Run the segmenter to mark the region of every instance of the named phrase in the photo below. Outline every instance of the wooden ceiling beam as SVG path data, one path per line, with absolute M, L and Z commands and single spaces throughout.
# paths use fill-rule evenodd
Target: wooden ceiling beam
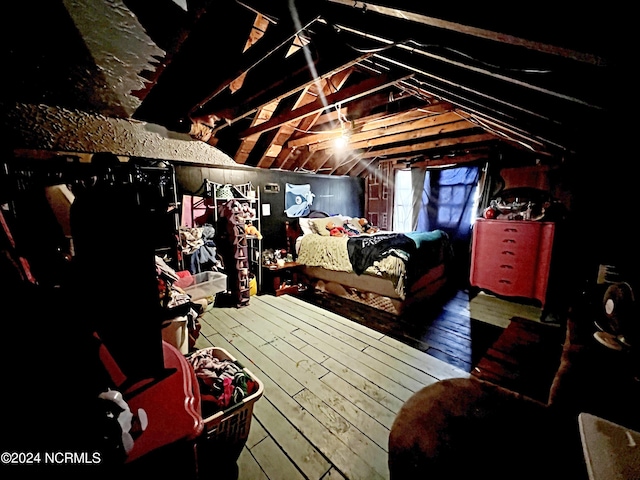
M 333 169 L 332 164 L 336 157 L 335 152 L 326 151 L 323 152 L 322 161 L 317 162 L 314 166 L 316 173 L 325 173 L 330 171 Z M 315 153 L 320 153 L 319 151 Z
M 298 162 L 304 162 L 306 158 L 310 155 L 307 149 L 303 148 L 299 148 L 294 150 L 284 158 L 280 159 L 280 155 L 277 160 L 280 162 L 279 168 L 286 170 L 295 170 L 292 168 L 300 163 Z
M 276 157 L 269 164 L 265 160 L 265 165 L 260 168 L 283 169 L 283 165 L 289 164 L 292 158 L 300 157 L 308 153 L 305 148 L 293 149 L 283 147 Z
M 263 135 L 257 136 L 245 139 L 240 143 L 250 145 L 249 149 L 249 153 L 244 163 L 250 166 L 256 166 L 260 159 L 266 155 L 277 156 L 276 150 L 281 149 L 281 144 L 276 147 L 274 145 L 278 131 L 272 130 Z M 272 115 L 265 116 L 265 119 L 271 116 L 280 114 L 284 112 L 288 111 L 296 105 L 297 99 L 293 97 L 290 97 L 273 103 Z
M 262 156 L 257 163 L 258 167 L 262 161 L 271 163 L 275 158 L 273 146 L 276 145 L 280 147 L 278 151 L 281 150 L 283 144 L 291 133 L 280 131 L 274 134 L 268 145 L 265 145 Z M 252 123 L 252 126 L 262 123 L 272 117 L 276 107 L 281 102 L 275 102 L 265 107 L 259 109 Z M 258 142 L 259 136 L 247 137 L 241 141 L 241 148 L 245 147 L 251 153 Z M 308 89 L 304 89 L 294 104 L 294 108 L 299 106 L 308 93 Z M 239 163 L 244 157 L 239 156 L 240 148 L 235 158 Z M 249 154 L 245 155 L 248 159 Z M 264 112 L 268 109 L 268 113 Z
M 457 133 L 479 128 L 475 125 L 465 120 L 459 120 L 459 121 L 441 125 L 410 131 L 403 133 L 375 138 L 370 138 L 365 140 L 354 142 L 349 142 L 345 147 L 346 149 L 353 150 L 378 147 L 382 145 L 389 145 L 408 142 L 423 141 L 430 137 L 432 138 L 446 134 Z
M 491 154 L 489 150 L 482 152 L 470 152 L 452 157 L 446 157 L 435 159 L 427 159 L 411 162 L 411 168 L 425 168 L 442 167 L 454 164 L 456 165 L 462 165 L 470 163 L 476 163 L 483 160 L 490 160 Z M 406 164 L 397 160 L 394 165 L 394 168 L 406 168 Z
M 348 0 L 328 0 L 329 2 L 342 5 L 365 12 L 374 12 L 388 17 L 420 24 L 499 43 L 526 48 L 532 51 L 553 55 L 595 65 L 604 65 L 604 60 L 595 55 L 541 42 L 533 41 L 504 33 L 445 20 L 422 14 L 396 8 L 382 6 L 367 2 Z M 347 25 L 340 25 L 343 29 Z
M 345 175 L 349 175 L 351 170 L 357 167 L 361 161 L 360 155 L 350 152 L 346 159 L 343 158 L 329 173 L 331 175 L 336 175 L 340 176 Z
M 545 150 L 545 144 L 540 140 L 523 131 L 507 125 L 482 116 L 473 115 L 468 112 L 459 111 L 461 116 L 474 123 L 486 130 L 495 132 L 499 136 L 503 137 L 503 139 L 519 144 L 532 151 L 535 150 L 541 151 Z
M 349 174 L 353 176 L 364 177 L 370 173 L 372 169 L 372 165 L 376 164 L 378 162 L 374 159 L 363 159 L 361 158 L 356 166 L 350 170 Z
M 257 137 L 250 137 L 252 138 L 243 139 L 234 156 L 234 159 L 237 163 L 244 164 L 250 155 L 257 143 L 258 139 Z M 252 125 L 257 125 L 271 118 L 277 108 L 278 102 L 274 102 L 260 109 L 256 114 L 252 122 Z
M 251 127 L 240 133 L 239 137 L 244 138 L 276 128 L 288 122 L 294 121 L 313 114 L 317 113 L 341 103 L 347 103 L 356 99 L 385 88 L 404 79 L 411 77 L 411 74 L 402 73 L 398 75 L 386 75 L 368 79 L 356 85 L 344 89 L 326 97 L 325 99 L 317 99 L 311 103 L 287 113 L 273 118 L 268 121 L 254 127 Z
M 335 157 L 335 153 L 330 151 L 325 151 L 323 152 L 313 152 L 308 155 L 305 161 L 296 166 L 300 169 L 304 169 L 306 171 L 310 171 L 316 173 L 326 173 L 318 171 L 332 160 L 331 159 Z
M 392 127 L 373 130 L 366 132 L 361 132 L 353 133 L 348 139 L 348 143 L 343 147 L 350 150 L 377 147 L 381 145 L 397 143 L 415 140 L 469 129 L 478 128 L 476 124 L 460 118 L 457 114 L 445 114 L 431 117 L 414 122 L 409 122 Z M 333 142 L 329 141 L 324 141 L 309 146 L 311 151 L 333 148 Z
M 356 119 L 353 122 L 357 131 L 359 136 L 362 135 L 359 139 L 367 139 L 366 132 L 376 131 L 376 134 L 382 134 L 384 129 L 393 128 L 398 125 L 407 123 L 413 120 L 441 117 L 437 113 L 448 112 L 453 108 L 448 104 L 444 105 L 436 105 L 432 107 L 418 108 L 412 108 L 404 112 L 392 113 L 383 112 Z M 303 145 L 309 145 L 336 138 L 340 136 L 340 132 L 336 130 L 335 132 L 329 131 L 325 132 L 302 135 L 292 139 L 287 143 L 287 147 L 295 147 Z M 442 123 L 446 123 L 448 117 L 442 117 Z M 455 119 L 460 120 L 459 115 Z M 320 125 L 320 119 L 317 124 Z
M 325 173 L 334 174 L 342 166 L 348 164 L 350 165 L 350 169 L 354 167 L 353 163 L 354 159 L 359 158 L 359 152 L 353 151 L 339 151 L 325 151 L 325 161 L 317 167 L 318 173 Z M 322 153 L 322 151 L 318 151 L 317 153 Z M 330 154 L 327 152 L 333 152 Z
M 289 138 L 301 127 L 302 119 L 297 126 L 291 123 L 285 124 L 280 127 L 271 144 L 264 155 L 257 164 L 258 167 L 267 164 L 271 165 L 277 157 L 273 156 L 268 156 L 267 153 L 277 147 L 281 150 Z M 353 69 L 345 69 L 324 80 L 323 93 L 325 96 L 331 94 L 333 90 L 339 90 L 344 84 L 352 73 Z M 317 85 L 304 90 L 294 105 L 293 110 L 299 107 L 310 103 L 317 99 L 318 95 L 317 89 Z M 248 137 L 245 141 L 254 137 Z
M 430 141 L 412 144 L 407 146 L 385 148 L 377 150 L 372 150 L 362 153 L 362 158 L 383 157 L 387 157 L 406 154 L 412 152 L 416 154 L 425 151 L 438 148 L 451 147 L 458 147 L 462 145 L 473 143 L 473 144 L 495 140 L 498 138 L 493 134 L 484 133 L 460 137 L 438 139 Z
M 375 118 L 371 116 L 363 118 L 363 125 L 361 129 L 362 132 L 386 126 L 390 126 L 409 121 L 441 114 L 449 112 L 453 110 L 452 104 L 442 102 L 434 102 L 423 106 L 415 107 L 396 113 L 388 112 L 380 118 Z
M 359 53 L 336 45 L 335 32 L 329 27 L 316 22 L 312 42 L 293 55 L 287 57 L 271 55 L 269 62 L 260 63 L 249 72 L 241 89 L 232 95 L 227 92 L 222 96 L 215 97 L 208 103 L 201 105 L 199 112 L 194 112 L 193 118 L 197 119 L 201 117 L 210 118 L 215 117 L 227 119 L 226 125 L 221 123 L 219 129 L 232 124 L 252 114 L 259 108 L 274 101 L 289 97 L 299 91 L 354 65 L 371 56 L 372 52 Z M 287 72 L 286 76 L 281 74 Z

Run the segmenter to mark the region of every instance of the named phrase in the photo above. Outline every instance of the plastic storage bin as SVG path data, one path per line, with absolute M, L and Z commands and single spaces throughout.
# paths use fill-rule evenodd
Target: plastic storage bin
M 206 416 L 207 408 L 206 401 L 202 402 L 204 428 L 202 433 L 196 441 L 199 470 L 203 477 L 220 473 L 220 469 L 231 463 L 235 464 L 248 438 L 252 417 L 254 404 L 263 394 L 264 388 L 263 383 L 258 379 L 245 367 L 225 350 L 217 347 L 211 347 L 205 350 L 210 351 L 213 357 L 223 360 L 229 360 L 237 364 L 249 378 L 256 383 L 257 389 L 240 402 L 228 408 Z
M 196 300 L 209 297 L 226 290 L 227 286 L 227 276 L 223 273 L 211 271 L 205 271 L 194 275 L 181 278 L 175 281 L 174 285 L 182 289 L 191 296 L 192 300 Z

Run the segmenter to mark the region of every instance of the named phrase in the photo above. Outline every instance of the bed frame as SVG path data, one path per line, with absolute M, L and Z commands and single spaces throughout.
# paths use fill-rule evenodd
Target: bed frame
M 330 270 L 320 267 L 302 265 L 298 270 L 307 280 L 308 284 L 317 290 L 359 302 L 395 315 L 400 315 L 412 305 L 435 296 L 446 285 L 448 270 L 446 262 L 433 267 L 410 286 L 404 300 L 400 298 L 391 281 L 384 278 Z M 296 220 L 286 222 L 287 248 L 289 253 L 296 256 L 295 245 L 297 238 L 303 234 Z

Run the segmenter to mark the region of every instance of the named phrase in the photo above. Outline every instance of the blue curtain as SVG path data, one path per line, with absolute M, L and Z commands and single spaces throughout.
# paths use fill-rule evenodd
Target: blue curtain
M 475 217 L 474 200 L 479 178 L 479 167 L 472 166 L 438 170 L 431 170 L 426 172 L 423 184 L 422 196 L 422 204 L 419 209 L 417 220 L 416 231 L 428 231 L 438 229 L 446 231 L 453 240 L 466 240 L 470 238 L 472 221 Z

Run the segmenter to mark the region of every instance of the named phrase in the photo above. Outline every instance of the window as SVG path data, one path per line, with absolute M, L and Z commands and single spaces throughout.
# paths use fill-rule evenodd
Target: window
M 413 230 L 413 201 L 411 177 L 411 170 L 398 170 L 395 175 L 394 192 L 393 230 L 397 232 L 408 232 Z
M 474 167 L 463 167 L 440 171 L 437 215 L 436 223 L 437 228 L 441 228 L 454 231 L 460 228 L 466 228 L 472 224 L 472 214 L 475 210 L 473 207 L 478 178 L 478 169 Z
M 446 230 L 453 237 L 468 238 L 474 217 L 479 171 L 478 167 L 459 167 L 440 170 L 420 171 L 415 169 L 397 171 L 395 181 L 394 230 L 401 231 L 428 231 L 436 229 Z M 421 188 L 421 192 L 416 191 Z

